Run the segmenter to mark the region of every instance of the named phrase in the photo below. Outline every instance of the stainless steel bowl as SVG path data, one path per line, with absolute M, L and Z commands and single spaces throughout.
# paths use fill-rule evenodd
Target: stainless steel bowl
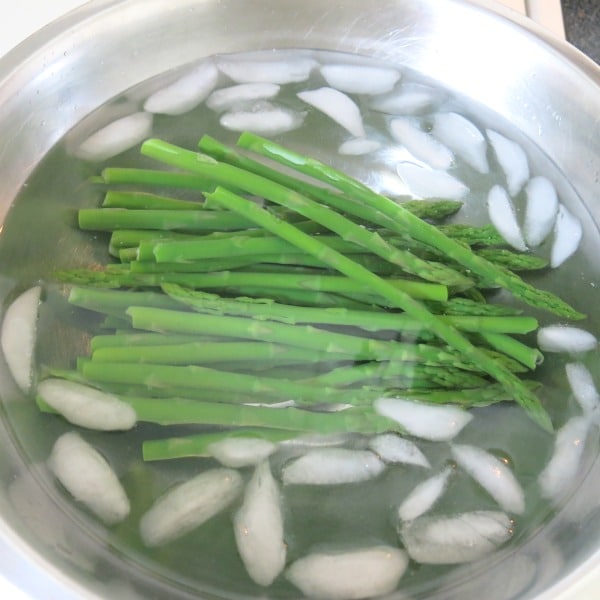
M 202 57 L 218 53 L 285 48 L 321 49 L 359 54 L 405 65 L 486 107 L 512 123 L 524 135 L 535 141 L 567 176 L 595 222 L 600 223 L 600 205 L 597 198 L 600 169 L 600 69 L 581 54 L 528 22 L 485 1 L 437 0 L 341 0 L 331 3 L 309 0 L 96 0 L 40 31 L 0 61 L 0 219 L 4 219 L 13 200 L 36 165 L 60 138 L 94 109 L 139 82 Z M 114 554 L 101 528 L 80 527 L 76 517 L 61 503 L 54 485 L 39 467 L 29 464 L 2 410 L 0 444 L 0 564 L 23 590 L 38 598 L 193 598 L 193 591 L 174 584 L 138 559 Z M 524 542 L 516 552 L 501 552 L 477 567 L 461 567 L 448 577 L 446 586 L 430 595 L 429 599 L 465 599 L 553 598 L 586 575 L 600 569 L 600 503 L 597 492 L 600 475 L 600 461 L 594 462 L 577 492 L 552 520 Z M 2 396 L 6 403 L 17 399 L 2 365 Z M 203 595 L 218 597 L 218 589 Z

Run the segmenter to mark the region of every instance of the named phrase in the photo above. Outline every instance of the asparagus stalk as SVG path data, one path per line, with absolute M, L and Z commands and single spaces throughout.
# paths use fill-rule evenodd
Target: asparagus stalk
M 191 457 L 208 457 L 212 456 L 210 449 L 212 445 L 224 439 L 229 439 L 233 437 L 250 437 L 269 441 L 275 444 L 304 434 L 302 432 L 254 427 L 233 430 L 229 429 L 181 437 L 175 437 L 144 441 L 142 446 L 143 458 L 146 461 L 164 460 Z
M 470 362 L 504 385 L 531 418 L 546 430 L 553 431 L 551 420 L 535 394 L 521 384 L 520 380 L 504 366 L 476 347 L 457 330 L 432 314 L 425 306 L 345 256 L 323 245 L 316 239 L 303 233 L 290 224 L 282 221 L 263 209 L 222 188 L 217 188 L 210 196 L 227 208 L 252 220 L 257 224 L 291 242 L 317 257 L 342 273 L 391 301 L 399 308 L 415 318 L 427 323 L 431 331 L 464 356 Z
M 269 254 L 290 254 L 295 253 L 302 254 L 295 246 L 277 237 L 249 237 L 242 234 L 238 236 L 214 240 L 193 239 L 189 240 L 172 240 L 164 241 L 160 240 L 142 243 L 144 255 L 153 257 L 156 262 L 184 262 L 208 259 L 225 256 L 235 256 Z M 363 253 L 365 249 L 358 245 L 347 242 L 338 237 L 325 236 L 318 236 L 323 243 L 345 253 Z
M 492 316 L 516 316 L 522 314 L 521 310 L 515 307 L 506 305 L 485 303 L 462 297 L 454 297 L 443 303 L 429 302 L 427 304 L 428 308 L 433 312 L 437 314 L 449 315 Z
M 57 377 L 99 389 L 99 390 L 119 396 L 133 396 L 159 398 L 169 398 L 180 397 L 198 401 L 215 403 L 224 399 L 216 391 L 211 389 L 169 386 L 168 388 L 150 387 L 144 384 L 133 384 L 110 382 L 102 382 L 92 381 L 84 377 L 80 371 L 72 370 L 45 368 L 44 372 L 45 376 Z M 228 392 L 226 399 L 229 404 L 271 405 L 276 406 L 280 404 L 276 398 L 262 396 L 258 398 L 248 393 L 242 393 Z M 45 412 L 50 412 L 48 408 L 36 400 L 40 408 Z M 84 364 L 90 359 L 79 359 L 78 363 Z
M 516 253 L 506 249 L 500 248 L 483 248 L 476 251 L 478 255 L 489 261 L 501 266 L 512 271 L 528 271 L 544 269 L 548 266 L 549 262 L 542 257 L 523 253 Z
M 358 384 L 365 385 L 371 380 L 375 386 L 387 388 L 394 387 L 411 387 L 410 383 L 413 379 L 427 381 L 429 388 L 450 388 L 459 389 L 476 388 L 486 385 L 487 381 L 478 375 L 449 367 L 435 367 L 424 365 L 386 361 L 387 362 L 370 362 L 358 365 L 344 366 L 302 381 L 312 385 L 336 387 L 352 386 Z M 395 385 L 394 381 L 406 381 L 408 385 Z
M 128 349 L 139 346 L 156 346 L 161 344 L 168 345 L 178 345 L 197 342 L 201 341 L 205 343 L 209 343 L 218 339 L 206 336 L 202 336 L 186 334 L 172 334 L 139 332 L 133 333 L 118 332 L 113 334 L 96 335 L 90 339 L 90 350 L 93 352 L 102 349 L 108 348 L 113 349 L 120 348 L 124 348 Z
M 386 431 L 402 431 L 397 423 L 377 414 L 368 407 L 360 406 L 332 412 L 314 411 L 300 407 L 286 406 L 285 408 L 244 404 L 232 404 L 216 402 L 207 402 L 193 398 L 179 397 L 159 398 L 144 396 L 120 395 L 119 398 L 134 409 L 138 421 L 152 423 L 164 426 L 181 425 L 195 425 L 237 428 L 243 427 L 262 431 L 268 429 L 275 431 L 271 434 L 287 440 L 302 434 L 332 434 L 352 431 L 358 434 L 374 434 Z M 36 401 L 40 411 L 48 413 L 57 412 L 38 397 Z
M 464 224 L 449 224 L 437 226 L 439 230 L 456 241 L 469 246 L 506 246 L 506 242 L 493 225 L 489 224 L 481 226 L 475 226 Z
M 138 209 L 147 210 L 203 210 L 202 204 L 198 202 L 167 197 L 145 192 L 120 191 L 110 190 L 105 195 L 102 207 L 107 208 Z
M 109 245 L 116 249 L 129 248 L 137 247 L 142 241 L 168 239 L 168 240 L 187 239 L 199 239 L 194 234 L 169 231 L 134 229 L 120 229 L 112 232 Z M 205 237 L 211 239 L 211 235 L 207 234 L 203 236 L 199 236 L 201 239 Z M 247 231 L 244 235 L 250 235 Z
M 158 332 L 215 335 L 232 338 L 257 340 L 340 355 L 348 356 L 354 360 L 391 360 L 417 362 L 435 365 L 445 364 L 470 369 L 474 367 L 459 354 L 451 349 L 434 346 L 373 339 L 334 332 L 307 325 L 296 325 L 236 317 L 184 312 L 146 307 L 130 307 L 127 311 L 135 328 Z
M 119 257 L 124 263 L 129 261 L 129 269 L 136 273 L 194 272 L 207 272 L 233 270 L 249 270 L 264 273 L 269 272 L 288 273 L 294 270 L 298 272 L 298 267 L 303 267 L 316 274 L 315 269 L 328 269 L 327 265 L 314 257 L 303 253 L 287 254 L 267 254 L 232 256 L 190 262 L 158 263 L 135 260 L 139 257 L 137 249 L 127 248 L 119 250 Z M 374 255 L 370 254 L 357 254 L 353 256 L 354 260 L 372 271 L 384 276 L 402 276 L 403 274 L 398 268 Z
M 242 290 L 238 290 L 237 293 L 229 295 L 245 296 L 257 298 L 268 298 L 274 301 L 293 305 L 306 306 L 311 306 L 325 308 L 349 308 L 369 311 L 378 309 L 372 298 L 369 298 L 363 301 L 357 294 L 352 294 L 351 298 L 343 295 L 324 292 L 319 292 L 311 290 L 274 288 L 266 286 L 255 287 L 249 286 L 245 286 Z
M 480 331 L 479 334 L 491 347 L 502 353 L 515 359 L 532 370 L 538 366 L 543 362 L 544 358 L 541 352 L 536 348 L 532 348 L 513 338 L 502 333 L 494 332 L 488 332 Z
M 422 219 L 435 221 L 439 221 L 456 214 L 461 209 L 463 205 L 461 201 L 438 199 L 440 200 L 406 200 L 402 201 L 403 207 L 414 215 Z
M 174 397 L 166 399 L 140 397 L 122 396 L 121 399 L 133 407 L 139 420 L 164 425 L 178 425 L 191 424 L 212 425 L 228 427 L 254 427 L 269 428 L 290 431 L 295 435 L 299 432 L 324 434 L 346 432 L 350 431 L 369 434 L 387 431 L 400 431 L 400 425 L 376 414 L 372 410 L 359 407 L 336 412 L 316 412 L 294 407 L 279 408 L 208 402 Z
M 501 385 L 492 383 L 480 388 L 474 388 L 463 390 L 442 390 L 410 391 L 401 395 L 405 398 L 435 404 L 453 404 L 461 406 L 464 408 L 481 407 L 487 406 L 501 402 L 511 402 L 512 398 Z M 523 380 L 523 384 L 533 392 L 541 388 L 541 384 L 536 381 Z
M 186 264 L 192 261 L 201 261 L 226 256 L 233 262 L 233 257 L 238 257 L 238 263 L 242 264 L 243 256 L 247 265 L 262 262 L 271 262 L 283 264 L 303 264 L 313 266 L 324 266 L 322 262 L 301 252 L 290 244 L 277 238 L 265 236 L 260 237 L 242 235 L 206 240 L 201 238 L 144 240 L 140 242 L 137 254 L 131 253 L 127 258 L 148 261 L 152 260 L 169 265 L 163 270 L 183 268 L 176 265 L 180 262 Z M 496 264 L 515 271 L 535 270 L 547 267 L 549 261 L 537 256 L 513 252 L 500 248 L 475 250 L 479 255 Z M 368 269 L 383 273 L 397 272 L 399 268 L 375 255 L 365 254 L 362 247 L 334 236 L 320 235 L 319 239 L 325 244 L 345 254 L 351 254 L 363 264 L 368 264 Z M 429 260 L 438 260 L 442 257 L 441 253 L 426 250 L 425 253 L 417 252 Z M 393 245 L 402 245 L 405 241 L 398 238 L 387 238 L 388 242 Z M 152 269 L 146 263 L 141 269 Z M 118 254 L 122 260 L 124 255 Z
M 240 230 L 253 226 L 248 220 L 226 211 L 198 210 L 194 211 L 172 210 L 132 210 L 116 208 L 102 208 L 98 209 L 79 209 L 78 214 L 79 227 L 84 230 L 111 231 L 118 229 L 148 229 L 189 231 L 198 232 L 216 230 Z
M 538 289 L 528 284 L 515 274 L 499 267 L 472 252 L 470 248 L 450 238 L 440 229 L 416 217 L 396 203 L 374 192 L 366 186 L 345 174 L 313 159 L 308 158 L 251 133 L 245 133 L 240 136 L 238 144 L 243 147 L 275 160 L 308 175 L 325 182 L 357 199 L 362 201 L 374 210 L 387 216 L 393 223 L 393 229 L 401 234 L 410 236 L 433 247 L 446 254 L 448 258 L 472 271 L 484 280 L 506 289 L 520 299 L 534 307 L 542 308 L 560 316 L 572 319 L 581 319 L 586 317 L 552 293 Z
M 266 320 L 272 320 L 290 324 L 304 323 L 337 325 L 358 327 L 370 331 L 379 331 L 383 330 L 419 332 L 428 326 L 404 313 L 397 313 L 353 310 L 344 308 L 325 309 L 279 304 L 267 299 L 252 299 L 246 298 L 230 299 L 192 290 L 173 284 L 165 284 L 162 289 L 172 298 L 197 311 L 211 314 L 243 316 Z M 439 318 L 463 331 L 478 332 L 483 331 L 501 333 L 526 334 L 537 329 L 538 325 L 536 318 L 519 316 L 509 317 L 448 316 Z M 107 292 L 117 294 L 121 292 Z
M 242 255 L 240 256 L 226 256 L 222 258 L 207 259 L 193 262 L 160 263 L 132 260 L 129 264 L 129 268 L 132 273 L 145 273 L 149 274 L 172 273 L 209 273 L 243 269 L 247 267 L 252 267 L 254 271 L 265 272 L 261 267 L 264 261 L 289 265 L 296 265 L 318 267 L 322 266 L 316 260 L 311 257 L 306 258 L 301 255 Z M 123 255 L 119 256 L 123 261 Z
M 546 259 L 535 255 L 519 252 L 514 252 L 505 248 L 495 247 L 487 247 L 473 246 L 473 252 L 489 261 L 512 271 L 526 271 L 543 269 L 547 267 L 549 263 Z M 404 245 L 417 255 L 430 260 L 444 260 L 445 256 L 443 253 L 422 243 L 411 240 L 404 240 Z M 455 237 L 456 241 L 460 241 L 460 237 Z M 394 232 L 389 232 L 392 237 Z M 471 228 L 475 230 L 478 228 Z
M 125 248 L 138 247 L 141 243 L 146 242 L 165 240 L 173 241 L 178 240 L 200 240 L 207 241 L 242 235 L 238 230 L 226 231 L 215 231 L 208 233 L 203 232 L 199 234 L 178 232 L 167 230 L 121 229 L 112 232 L 110 240 L 110 245 L 117 249 Z M 261 229 L 247 229 L 243 231 L 243 237 L 258 237 L 263 236 L 268 233 Z M 299 221 L 296 226 L 301 227 L 309 228 L 309 226 L 317 228 L 311 223 L 307 222 L 303 224 Z
M 258 175 L 224 163 L 220 163 L 209 157 L 202 159 L 202 155 L 182 149 L 159 140 L 148 140 L 142 146 L 141 151 L 148 156 L 168 161 L 190 169 L 196 172 L 213 177 L 215 181 L 228 187 L 232 185 L 242 188 L 249 193 L 259 196 L 289 209 L 328 228 L 347 241 L 352 242 L 401 267 L 404 271 L 426 280 L 453 286 L 468 287 L 472 285 L 472 281 L 446 265 L 425 261 L 406 251 L 401 250 L 390 244 L 378 234 L 360 226 L 338 213 L 292 190 Z M 213 194 L 207 196 L 207 200 L 218 201 Z
M 269 179 L 316 200 L 323 201 L 344 213 L 369 221 L 373 213 L 360 204 L 334 193 L 330 190 L 315 185 L 305 180 L 301 180 L 281 172 L 238 152 L 236 149 L 225 145 L 208 135 L 204 135 L 199 141 L 198 146 L 201 151 L 217 160 L 234 166 Z M 404 208 L 420 218 L 434 220 L 441 220 L 456 213 L 462 206 L 461 202 L 449 200 L 413 201 L 407 197 L 397 200 L 402 202 Z M 385 227 L 388 222 L 387 218 L 381 215 L 380 224 Z
M 180 240 L 159 240 L 141 241 L 140 246 L 140 254 L 149 260 L 153 259 L 159 262 L 183 262 L 227 256 L 254 254 L 305 254 L 295 246 L 279 238 L 271 236 L 251 237 L 241 233 L 237 236 L 208 240 L 199 238 Z M 339 252 L 346 254 L 361 254 L 365 252 L 365 247 L 336 236 L 326 235 L 319 235 L 319 240 L 324 244 Z M 402 245 L 404 240 L 397 238 L 390 238 L 386 241 L 391 245 Z M 448 285 L 466 285 L 467 280 L 458 280 Z
M 221 363 L 227 364 L 237 361 L 250 362 L 267 361 L 271 364 L 283 363 L 287 364 L 306 363 L 316 363 L 327 360 L 348 360 L 347 354 L 338 355 L 271 343 L 259 342 L 214 342 L 197 341 L 172 344 L 144 345 L 125 347 L 117 347 L 113 346 L 95 349 L 92 354 L 92 360 L 100 362 L 108 362 L 125 363 L 132 362 L 177 365 Z
M 127 309 L 132 305 L 172 309 L 181 309 L 181 303 L 164 294 L 153 292 L 119 290 L 118 292 L 111 290 L 75 286 L 70 289 L 68 300 L 70 304 L 98 312 L 113 315 L 124 316 Z
M 296 289 L 352 294 L 361 292 L 363 288 L 360 283 L 346 277 L 328 275 L 255 273 L 234 271 L 227 271 L 203 273 L 134 273 L 130 271 L 76 269 L 56 273 L 59 280 L 79 285 L 94 285 L 104 287 L 158 287 L 165 283 L 176 283 L 187 287 L 207 289 L 212 288 L 242 289 L 246 286 L 255 287 L 265 286 L 273 288 Z M 437 301 L 446 301 L 448 292 L 445 286 L 437 284 L 397 278 L 385 279 L 386 284 L 393 288 L 413 297 Z
M 194 365 L 179 366 L 160 364 L 122 363 L 80 360 L 78 366 L 85 378 L 97 383 L 109 383 L 143 385 L 150 388 L 174 386 L 183 389 L 187 388 L 211 390 L 218 394 L 218 400 L 226 402 L 228 393 L 240 393 L 262 398 L 275 398 L 279 400 L 291 400 L 299 404 L 331 403 L 358 404 L 370 403 L 378 396 L 377 391 L 368 389 L 347 391 L 329 387 L 315 386 L 285 379 L 262 377 L 241 373 L 225 371 Z
M 347 356 L 321 353 L 260 342 L 248 342 L 206 343 L 199 342 L 173 345 L 162 344 L 154 346 L 144 345 L 133 347 L 106 347 L 95 350 L 92 355 L 92 361 L 114 363 L 133 363 L 177 365 L 212 364 L 217 368 L 221 362 L 224 370 L 230 372 L 243 370 L 255 363 L 265 362 L 269 369 L 262 376 L 303 379 L 305 384 L 336 387 L 358 384 L 381 387 L 408 388 L 424 387 L 431 388 L 465 388 L 481 386 L 485 382 L 479 375 L 446 366 L 438 367 L 408 363 L 390 363 L 386 362 L 368 363 L 354 367 L 341 367 L 322 375 L 314 375 L 315 368 L 320 361 L 348 360 Z M 275 364 L 296 365 L 313 365 L 307 374 L 303 371 L 296 374 L 287 367 L 280 373 L 270 367 Z
M 182 248 L 186 247 L 193 241 L 192 248 L 200 244 L 208 243 L 207 249 L 214 249 L 213 255 L 206 251 L 198 257 L 202 259 L 241 255 L 247 253 L 235 250 L 241 238 L 246 239 L 252 239 L 266 237 L 266 232 L 261 229 L 249 229 L 242 231 L 217 231 L 199 236 L 191 234 L 179 234 L 178 238 L 170 239 L 166 238 L 150 239 L 152 238 L 141 239 L 137 245 L 137 260 L 144 261 L 155 261 L 156 257 L 154 251 L 156 246 L 163 243 L 168 244 L 175 242 L 183 242 Z M 312 221 L 297 221 L 296 226 L 306 233 L 322 234 L 324 228 Z M 269 246 L 268 243 L 263 245 L 269 253 L 284 251 L 290 252 L 297 252 L 297 250 L 283 247 Z M 254 248 L 260 249 L 261 243 L 257 243 Z M 192 258 L 191 253 L 185 260 Z

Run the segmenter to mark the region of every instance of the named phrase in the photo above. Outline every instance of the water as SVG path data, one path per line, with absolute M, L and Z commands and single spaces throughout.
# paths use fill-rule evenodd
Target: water
M 11 210 L 0 237 L 0 285 L 3 296 L 42 280 L 47 292 L 41 311 L 38 348 L 38 365 L 70 369 L 76 357 L 87 353 L 88 338 L 97 330 L 97 319 L 64 303 L 64 289 L 53 283 L 53 270 L 106 264 L 107 237 L 76 230 L 75 209 L 99 206 L 103 189 L 86 181 L 106 166 L 154 168 L 156 163 L 139 155 L 137 147 L 97 165 L 73 159 L 73 149 L 92 131 L 135 109 L 148 94 L 176 76 L 168 74 L 129 91 L 97 111 L 59 143 L 39 165 Z M 49 491 L 63 502 L 63 511 L 94 539 L 106 541 L 112 549 L 142 572 L 152 570 L 161 579 L 178 587 L 229 598 L 265 595 L 265 591 L 250 580 L 237 553 L 231 526 L 232 509 L 220 514 L 192 533 L 162 548 L 146 549 L 141 542 L 137 526 L 140 517 L 163 491 L 215 463 L 210 459 L 188 459 L 142 464 L 140 449 L 142 440 L 176 435 L 157 426 L 140 424 L 131 433 L 105 434 L 84 431 L 83 436 L 101 451 L 116 469 L 132 501 L 132 513 L 126 521 L 107 532 L 60 488 Z M 414 486 L 428 476 L 441 470 L 449 461 L 450 452 L 446 443 L 418 442 L 432 464 L 432 472 L 409 466 L 391 466 L 374 482 L 325 487 L 293 486 L 283 490 L 289 563 L 305 554 L 309 549 L 329 544 L 345 547 L 373 543 L 398 544 L 394 511 Z M 584 224 L 583 244 L 565 268 L 525 277 L 535 285 L 558 293 L 582 311 L 597 303 L 598 262 L 590 259 L 600 253 L 600 241 L 595 226 L 564 176 L 538 148 L 485 108 L 441 89 L 417 74 L 401 68 L 404 77 L 397 87 L 417 85 L 432 91 L 432 105 L 415 113 L 425 131 L 429 130 L 435 110 L 453 110 L 467 117 L 483 131 L 487 126 L 519 142 L 527 153 L 531 175 L 546 175 L 556 187 L 560 199 Z M 406 151 L 392 141 L 386 127 L 391 116 L 371 109 L 367 95 L 352 95 L 360 110 L 368 138 L 381 142 L 381 148 L 365 156 L 340 155 L 337 148 L 352 136 L 332 119 L 297 99 L 296 93 L 326 84 L 315 69 L 308 80 L 284 84 L 272 104 L 305 115 L 302 127 L 274 136 L 274 140 L 350 173 L 384 193 L 399 194 L 406 188 L 395 172 L 396 161 L 406 159 Z M 541 431 L 515 406 L 503 405 L 474 410 L 475 420 L 456 438 L 462 443 L 484 447 L 509 462 L 527 495 L 527 512 L 515 519 L 515 533 L 508 547 L 518 547 L 552 516 L 554 508 L 540 498 L 535 480 L 551 454 L 553 437 Z M 40 414 L 32 403 L 19 401 L 14 391 L 4 394 L 10 425 L 25 456 L 33 463 L 44 463 L 57 436 L 72 428 L 58 417 Z M 239 134 L 222 129 L 218 114 L 203 104 L 181 116 L 155 115 L 152 136 L 194 149 L 201 135 L 208 134 L 232 145 Z M 557 427 L 579 411 L 569 393 L 563 366 L 568 357 L 548 355 L 534 377 L 545 383 L 542 398 Z M 455 222 L 486 223 L 485 199 L 490 188 L 505 181 L 490 150 L 491 174 L 481 175 L 458 160 L 450 172 L 471 189 Z M 457 469 L 444 496 L 434 510 L 440 514 L 498 508 L 493 499 L 465 474 Z M 451 580 L 453 568 L 411 564 L 399 588 L 414 597 L 425 596 Z M 297 597 L 297 591 L 281 576 L 266 592 L 276 598 Z M 323 62 L 355 62 L 359 59 L 328 53 L 302 53 Z M 544 325 L 560 321 L 544 312 L 526 309 Z M 594 352 L 584 358 L 592 373 L 598 370 L 598 356 Z M 523 215 L 525 199 L 522 192 L 514 200 L 519 220 Z M 590 315 L 583 327 L 598 333 L 597 315 Z M 272 462 L 276 476 L 288 454 L 274 456 Z M 551 239 L 535 252 L 549 257 Z M 174 192 L 177 197 L 194 198 L 194 192 Z M 232 84 L 221 74 L 216 87 Z M 503 302 L 512 303 L 505 293 L 498 295 Z M 195 429 L 179 428 L 182 435 Z

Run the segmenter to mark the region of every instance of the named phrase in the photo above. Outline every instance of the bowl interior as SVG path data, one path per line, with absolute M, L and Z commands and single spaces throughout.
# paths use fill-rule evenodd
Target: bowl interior
M 194 1 L 151 1 L 95 2 L 47 28 L 0 62 L 0 130 L 10 142 L 3 155 L 0 211 L 8 226 L 0 241 L 0 252 L 8 259 L 1 270 L 0 295 L 8 298 L 17 282 L 41 280 L 58 265 L 71 267 L 102 262 L 105 239 L 95 244 L 73 229 L 73 209 L 98 203 L 98 193 L 85 185 L 88 177 L 98 172 L 98 165 L 72 165 L 69 150 L 98 125 L 140 106 L 145 96 L 203 57 L 241 52 L 301 50 L 322 60 L 343 55 L 354 61 L 358 56 L 396 67 L 417 83 L 436 84 L 483 127 L 492 124 L 529 147 L 533 169 L 556 172 L 559 194 L 585 225 L 585 242 L 580 255 L 560 280 L 549 279 L 547 284 L 581 306 L 595 306 L 598 246 L 596 189 L 600 167 L 600 143 L 594 129 L 600 106 L 597 71 L 574 51 L 492 10 L 484 2 L 382 1 L 374 13 L 358 1 L 345 0 L 332 9 L 312 0 L 298 6 L 292 2 Z M 113 536 L 78 508 L 64 503 L 63 494 L 43 465 L 50 441 L 65 429 L 62 423 L 46 420 L 23 402 L 3 364 L 4 430 L 0 468 L 5 486 L 0 492 L 7 544 L 16 545 L 25 539 L 24 564 L 66 593 L 127 597 L 221 597 L 218 580 L 203 584 L 204 575 L 166 567 L 159 553 L 150 556 L 134 542 L 115 545 Z M 557 513 L 532 515 L 533 524 L 519 542 L 475 565 L 456 568 L 432 585 L 425 570 L 409 595 L 431 598 L 477 598 L 483 584 L 490 599 L 540 596 L 586 561 L 593 567 L 600 527 L 597 517 L 597 439 L 591 436 L 584 478 Z M 297 149 L 344 169 L 371 184 L 376 164 L 337 154 L 338 140 L 319 121 L 281 139 Z M 41 362 L 64 361 L 87 342 L 72 326 L 74 314 L 61 310 L 58 291 L 50 290 L 42 321 L 48 325 L 39 347 Z M 231 144 L 237 136 L 224 133 L 207 109 L 179 122 L 156 118 L 154 134 L 193 148 L 201 134 L 210 133 Z M 125 471 L 145 490 L 157 485 L 135 463 L 136 450 L 130 442 L 92 436 L 108 455 L 119 456 Z M 220 533 L 224 522 L 214 522 L 195 551 L 236 552 Z M 483 184 L 477 195 L 477 178 L 470 185 L 476 191 L 465 210 L 472 222 L 482 219 Z M 177 480 L 190 466 L 156 468 L 161 485 Z M 220 573 L 233 583 L 227 597 L 246 597 L 247 586 L 237 586 L 234 563 Z M 333 497 L 327 518 L 307 524 L 307 531 L 320 529 L 337 508 Z M 559 405 L 564 388 L 549 391 L 549 402 Z M 136 535 L 128 524 L 118 533 L 123 541 Z M 138 164 L 136 150 L 123 156 L 123 164 Z M 188 548 L 167 560 L 184 565 Z M 598 332 L 598 316 L 590 310 L 589 328 Z M 544 368 L 548 378 L 560 364 L 549 361 Z M 371 523 L 364 519 L 362 535 L 367 536 Z M 58 338 L 52 333 L 58 325 L 63 333 Z M 494 431 L 480 430 L 483 440 Z M 205 562 L 207 578 L 213 563 Z M 9 211 L 17 195 L 18 207 Z M 203 123 L 194 131 L 193 120 Z M 360 511 L 360 497 L 353 505 Z

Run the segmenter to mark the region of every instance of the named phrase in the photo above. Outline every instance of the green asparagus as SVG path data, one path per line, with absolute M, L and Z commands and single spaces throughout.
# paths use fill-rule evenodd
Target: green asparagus
M 445 253 L 448 258 L 469 269 L 482 278 L 508 290 L 523 301 L 535 307 L 542 308 L 560 316 L 572 319 L 581 319 L 586 317 L 552 293 L 533 287 L 514 274 L 498 267 L 474 253 L 470 249 L 450 238 L 440 229 L 416 217 L 396 203 L 374 192 L 358 181 L 316 160 L 305 157 L 265 139 L 250 133 L 245 133 L 240 136 L 238 144 L 243 147 L 275 160 L 317 179 L 323 181 L 361 201 L 374 210 L 387 216 L 393 223 L 394 230 L 403 235 L 408 235 Z

